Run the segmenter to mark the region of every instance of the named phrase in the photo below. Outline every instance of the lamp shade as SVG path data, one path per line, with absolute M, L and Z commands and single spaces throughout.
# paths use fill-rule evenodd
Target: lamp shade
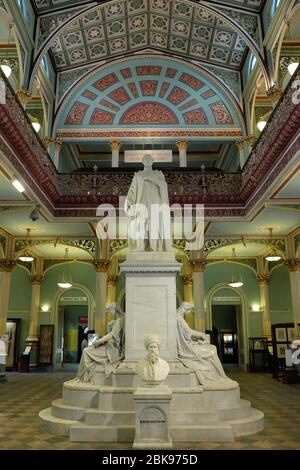
M 257 127 L 261 133 L 263 131 L 267 124 L 267 122 L 263 120 L 261 120 L 257 123 Z
M 293 62 L 288 65 L 288 71 L 291 76 L 293 76 L 297 69 L 298 69 L 299 65 L 299 63 L 297 62 Z
M 32 125 L 36 132 L 38 133 L 40 131 L 41 127 L 40 123 L 38 122 L 32 122 Z
M 234 288 L 238 288 L 243 286 L 243 282 L 239 281 L 235 281 L 228 283 L 229 286 Z
M 9 78 L 12 72 L 12 70 L 10 66 L 6 64 L 2 64 L 0 65 L 1 69 L 6 77 L 7 78 Z

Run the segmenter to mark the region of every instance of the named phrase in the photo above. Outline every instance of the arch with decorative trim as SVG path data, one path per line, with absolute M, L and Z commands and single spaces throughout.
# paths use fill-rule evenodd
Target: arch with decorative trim
M 248 344 L 249 332 L 249 314 L 248 301 L 246 293 L 241 289 L 230 287 L 225 283 L 219 283 L 210 289 L 208 293 L 205 298 L 205 312 L 207 312 L 206 317 L 206 329 L 211 330 L 212 328 L 212 306 L 213 298 L 217 291 L 224 289 L 229 289 L 231 290 L 240 297 L 242 308 L 241 313 L 242 333 L 243 345 L 242 349 L 239 344 L 239 364 L 246 367 L 249 362 L 249 348 Z M 240 338 L 240 331 L 238 331 L 238 335 Z M 243 362 L 241 356 L 243 353 Z

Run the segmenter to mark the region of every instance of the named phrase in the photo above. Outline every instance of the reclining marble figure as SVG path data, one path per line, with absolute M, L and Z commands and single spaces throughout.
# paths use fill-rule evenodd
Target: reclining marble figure
M 237 385 L 237 383 L 228 378 L 225 373 L 222 365 L 218 357 L 217 350 L 215 346 L 209 343 L 207 339 L 206 334 L 195 330 L 191 329 L 185 320 L 184 315 L 188 313 L 193 307 L 193 305 L 187 302 L 183 302 L 177 310 L 177 332 L 178 358 L 181 363 L 194 371 L 200 384 L 212 388 L 220 385 L 225 386 L 225 388 Z
M 76 379 L 82 382 L 87 382 L 92 383 L 94 374 L 96 369 L 104 371 L 106 376 L 109 376 L 114 369 L 116 369 L 124 358 L 125 348 L 125 316 L 123 311 L 115 304 L 111 304 L 107 307 L 116 318 L 109 333 L 93 343 L 93 345 L 88 347 L 83 350 L 78 370 Z

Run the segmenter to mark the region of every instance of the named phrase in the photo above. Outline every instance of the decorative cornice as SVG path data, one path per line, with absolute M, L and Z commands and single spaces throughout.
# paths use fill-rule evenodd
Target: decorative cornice
M 108 260 L 95 260 L 94 259 L 93 264 L 97 273 L 107 273 L 108 269 L 110 265 L 110 261 Z
M 0 272 L 11 272 L 14 267 L 15 267 L 17 263 L 16 260 L 8 259 L 0 259 Z
M 258 283 L 261 285 L 268 285 L 270 281 L 271 277 L 271 275 L 266 273 L 261 273 L 263 274 L 257 274 L 256 278 L 257 278 Z
M 189 262 L 189 263 L 192 268 L 194 272 L 202 272 L 204 271 L 206 266 L 207 266 L 207 261 L 202 259 L 198 259 L 200 260 L 193 260 Z
M 285 265 L 287 266 L 289 272 L 299 272 L 300 270 L 300 259 L 298 258 L 296 259 L 289 259 L 285 261 Z
M 33 285 L 38 286 L 42 284 L 40 283 L 42 283 L 44 279 L 44 275 L 42 274 L 32 274 L 30 277 L 32 284 Z

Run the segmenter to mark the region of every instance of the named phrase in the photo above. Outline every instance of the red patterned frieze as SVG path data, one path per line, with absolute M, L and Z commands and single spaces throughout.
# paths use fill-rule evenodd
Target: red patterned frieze
M 227 124 L 233 124 L 233 119 L 229 111 L 225 105 L 221 102 L 217 102 L 217 103 L 210 104 L 210 107 L 213 113 L 216 124 L 220 125 Z
M 137 66 L 136 69 L 137 75 L 160 75 L 161 73 L 161 67 L 159 66 Z
M 115 83 L 119 82 L 119 80 L 115 73 L 112 73 L 107 75 L 93 84 L 94 87 L 100 91 L 103 91 L 115 84 Z
M 98 109 L 95 109 L 91 117 L 90 121 L 90 125 L 103 125 L 112 124 L 115 116 L 115 114 L 110 113 L 97 108 Z
M 164 82 L 161 87 L 159 95 L 162 99 L 163 98 L 168 90 L 170 86 L 170 84 L 166 82 Z
M 123 105 L 130 101 L 130 98 L 124 87 L 119 87 L 108 95 L 111 99 L 115 100 L 118 104 Z
M 184 83 L 190 87 L 194 90 L 196 90 L 196 91 L 202 88 L 204 85 L 200 80 L 193 76 L 187 73 L 183 73 L 180 78 L 179 80 L 183 83 Z
M 94 101 L 97 97 L 97 95 L 89 90 L 85 90 L 82 94 L 82 96 L 83 96 L 88 99 L 92 101 Z
M 126 111 L 121 118 L 120 123 L 124 125 L 143 124 L 178 124 L 177 118 L 175 114 L 166 106 L 162 104 L 154 102 L 143 102 L 133 106 Z
M 190 96 L 186 91 L 180 88 L 175 86 L 171 91 L 167 98 L 168 101 L 175 105 L 177 105 Z
M 130 83 L 128 84 L 128 88 L 129 88 L 131 93 L 134 98 L 138 98 L 139 97 L 139 93 L 135 84 L 136 83 Z
M 183 114 L 185 121 L 186 124 L 208 124 L 208 120 L 206 115 L 203 109 L 201 108 L 197 108 L 197 109 L 187 112 Z
M 141 89 L 143 96 L 154 96 L 156 93 L 158 82 L 156 81 L 148 80 L 146 81 L 141 81 L 140 84 Z
M 86 113 L 89 107 L 87 104 L 76 101 L 73 106 L 66 119 L 65 124 L 66 125 L 81 125 L 85 116 Z

